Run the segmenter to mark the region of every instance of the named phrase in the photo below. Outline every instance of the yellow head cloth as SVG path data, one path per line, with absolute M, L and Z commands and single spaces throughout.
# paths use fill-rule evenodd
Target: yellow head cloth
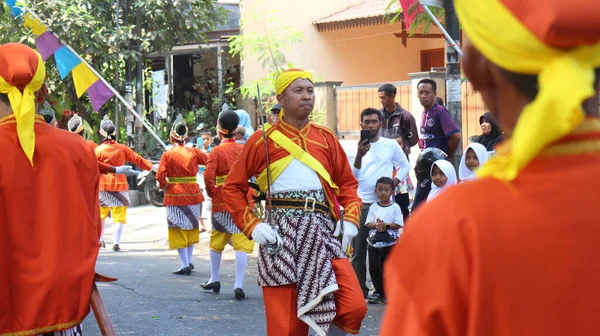
M 32 49 L 22 44 L 11 43 L 0 46 L 0 65 L 3 69 L 0 70 L 0 93 L 7 95 L 14 115 L 15 115 L 17 127 L 17 133 L 20 145 L 33 167 L 33 157 L 35 149 L 35 133 L 34 128 L 36 109 L 35 92 L 39 91 L 43 84 L 46 76 L 45 65 L 39 53 Z M 36 63 L 35 57 L 37 57 L 37 65 Z
M 543 148 L 572 132 L 585 119 L 582 102 L 595 94 L 593 86 L 594 78 L 594 68 L 600 66 L 600 43 L 568 50 L 554 48 L 542 42 L 499 0 L 455 0 L 455 6 L 461 25 L 472 44 L 488 59 L 502 68 L 515 73 L 538 75 L 539 91 L 536 99 L 525 107 L 518 120 L 510 141 L 499 148 L 498 154 L 479 169 L 477 173 L 480 177 L 490 176 L 503 180 L 510 181 L 517 177 L 519 171 L 529 163 Z

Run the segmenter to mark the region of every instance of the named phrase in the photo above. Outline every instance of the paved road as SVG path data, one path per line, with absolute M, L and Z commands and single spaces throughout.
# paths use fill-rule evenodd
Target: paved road
M 122 252 L 112 252 L 112 226 L 108 220 L 105 237 L 108 247 L 101 250 L 97 265 L 97 272 L 119 278 L 118 282 L 98 285 L 118 335 L 266 335 L 264 308 L 261 289 L 256 285 L 257 271 L 257 248 L 250 258 L 244 288 L 247 294 L 247 299 L 240 302 L 233 300 L 234 266 L 234 251 L 228 246 L 223 255 L 221 270 L 222 289 L 220 296 L 203 292 L 198 285 L 210 277 L 208 234 L 203 233 L 194 253 L 194 262 L 196 269 L 191 276 L 177 276 L 170 273 L 179 267 L 177 253 L 166 249 L 166 232 L 165 209 L 146 206 L 128 209 L 128 223 L 125 228 L 121 246 Z M 360 335 L 377 335 L 378 328 L 383 310 L 383 305 L 370 305 L 368 315 L 364 322 Z M 84 320 L 84 331 L 86 335 L 101 335 L 92 313 Z

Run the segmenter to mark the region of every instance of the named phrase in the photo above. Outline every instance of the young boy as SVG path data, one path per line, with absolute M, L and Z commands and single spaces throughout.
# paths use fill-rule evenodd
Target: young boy
M 368 303 L 373 304 L 385 302 L 384 288 L 383 283 L 383 267 L 385 260 L 399 237 L 403 226 L 403 216 L 400 208 L 397 203 L 392 202 L 392 196 L 394 192 L 394 183 L 392 179 L 387 177 L 382 177 L 377 180 L 376 187 L 376 191 L 379 201 L 370 206 L 365 225 L 371 229 L 367 240 L 368 244 L 369 268 L 370 275 L 375 289 L 373 294 L 368 297 Z

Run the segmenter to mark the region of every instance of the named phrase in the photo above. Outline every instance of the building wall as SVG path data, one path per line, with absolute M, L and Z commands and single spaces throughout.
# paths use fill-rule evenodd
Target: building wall
M 242 16 L 245 20 L 244 32 L 255 32 L 263 35 L 265 30 L 262 21 L 248 21 L 248 13 L 255 13 L 259 3 L 263 3 L 266 12 L 277 13 L 278 22 L 304 34 L 305 41 L 294 45 L 284 51 L 288 61 L 296 66 L 313 71 L 321 81 L 342 81 L 344 85 L 350 85 L 408 80 L 408 73 L 420 71 L 420 50 L 441 48 L 445 47 L 443 39 L 429 39 L 409 38 L 407 47 L 402 46 L 401 39 L 392 34 L 401 32 L 401 24 L 371 26 L 333 31 L 318 32 L 313 22 L 360 3 L 365 0 L 307 0 L 301 3 L 284 0 L 241 0 Z M 243 62 L 243 82 L 248 83 L 267 74 L 255 60 L 247 58 Z M 429 32 L 439 33 L 435 27 Z

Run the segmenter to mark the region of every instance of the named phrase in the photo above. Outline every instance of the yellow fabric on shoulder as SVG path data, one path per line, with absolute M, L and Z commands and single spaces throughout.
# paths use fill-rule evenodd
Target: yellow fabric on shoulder
M 539 91 L 536 99 L 525 107 L 518 120 L 510 140 L 498 148 L 497 155 L 486 163 L 477 171 L 477 175 L 482 177 L 489 176 L 508 181 L 513 180 L 525 166 L 547 146 L 570 133 L 583 122 L 585 115 L 581 105 L 584 100 L 593 96 L 594 68 L 600 66 L 600 44 L 585 46 L 570 50 L 564 50 L 553 48 L 543 43 L 532 33 L 498 0 L 455 0 L 455 7 L 462 27 L 471 43 L 487 58 L 498 66 L 514 73 L 538 75 L 539 83 Z

